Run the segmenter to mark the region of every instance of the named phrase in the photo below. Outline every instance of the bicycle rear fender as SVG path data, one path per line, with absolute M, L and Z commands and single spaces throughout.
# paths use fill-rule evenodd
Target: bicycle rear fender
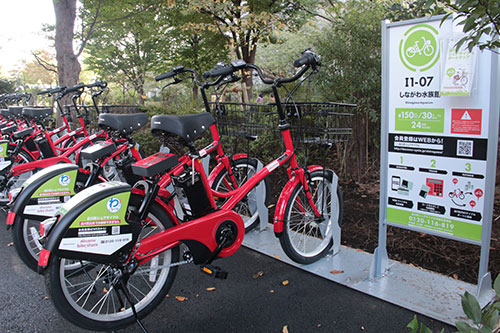
M 283 226 L 284 216 L 287 204 L 292 194 L 294 188 L 300 181 L 299 177 L 295 176 L 287 182 L 284 187 L 280 195 L 276 206 L 274 220 L 273 218 L 274 232 L 276 237 L 280 237 L 283 231 Z M 318 165 L 307 166 L 310 173 L 317 170 L 323 170 L 323 167 Z M 334 172 L 327 169 L 326 172 Z
M 90 260 L 100 263 L 118 263 L 120 259 L 126 259 L 130 251 L 136 242 L 141 229 L 140 223 L 127 215 L 134 215 L 127 214 L 129 201 L 131 194 L 131 186 L 125 183 L 117 182 L 107 182 L 92 186 L 77 194 L 62 206 L 55 216 L 58 220 L 50 231 L 39 259 L 39 265 L 43 267 L 47 264 L 51 253 L 60 257 L 77 260 Z
M 210 187 L 211 187 L 219 173 L 223 171 L 224 170 L 224 166 L 222 163 L 218 163 L 214 169 L 212 171 L 208 177 L 208 182 Z M 232 154 L 232 159 L 235 160 L 242 158 L 246 158 L 249 156 L 246 154 L 234 154 L 233 156 Z
M 21 192 L 17 196 L 11 206 L 7 221 L 7 225 L 13 225 L 16 215 L 21 215 L 33 219 L 42 221 L 48 217 L 52 217 L 68 198 L 75 194 L 75 188 L 78 170 L 78 166 L 71 164 L 56 164 L 41 171 L 31 176 L 22 186 Z

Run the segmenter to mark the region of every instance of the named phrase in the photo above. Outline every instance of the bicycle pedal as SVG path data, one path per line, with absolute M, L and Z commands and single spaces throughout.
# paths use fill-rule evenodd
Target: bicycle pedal
M 228 273 L 229 272 L 222 271 L 220 267 L 209 265 L 202 265 L 200 268 L 202 272 L 212 277 L 220 279 L 227 279 Z

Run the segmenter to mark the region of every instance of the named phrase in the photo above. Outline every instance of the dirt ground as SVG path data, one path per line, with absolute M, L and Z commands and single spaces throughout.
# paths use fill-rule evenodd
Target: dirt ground
M 480 257 L 480 247 L 461 242 L 451 240 L 426 234 L 389 226 L 387 234 L 387 249 L 389 258 L 441 273 L 451 277 L 473 283 L 477 283 Z M 344 197 L 344 219 L 342 227 L 342 243 L 347 246 L 373 253 L 378 244 L 379 196 L 379 182 L 364 184 L 352 183 L 341 184 Z M 500 218 L 500 186 L 497 185 L 494 206 L 492 234 L 490 252 L 489 269 L 494 279 L 500 272 L 500 245 L 498 241 L 500 237 L 500 226 L 497 222 Z

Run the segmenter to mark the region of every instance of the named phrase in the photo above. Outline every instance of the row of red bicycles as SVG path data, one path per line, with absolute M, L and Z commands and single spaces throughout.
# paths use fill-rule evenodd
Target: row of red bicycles
M 195 70 L 180 66 L 156 77 L 157 81 L 170 80 L 169 86 L 190 78 L 199 86 L 206 112 L 186 115 L 156 115 L 149 119 L 146 113 L 126 114 L 99 113 L 97 124 L 100 130 L 91 134 L 76 103 L 85 89 L 90 91 L 95 108 L 99 110 L 96 99 L 106 88 L 105 82 L 49 90 L 41 93 L 53 95 L 65 125 L 50 131 L 44 122 L 52 113 L 52 108 L 13 106 L 0 111 L 3 119 L 0 125 L 4 140 L 0 143 L 0 188 L 4 196 L 2 203 L 9 211 L 6 223 L 13 233 L 14 245 L 20 257 L 32 269 L 44 273 L 50 297 L 60 314 L 75 325 L 92 330 L 114 330 L 136 322 L 146 332 L 141 320 L 163 300 L 173 283 L 179 266 L 185 264 L 199 265 L 201 272 L 217 278 L 227 278 L 227 272 L 213 264 L 215 260 L 232 255 L 241 246 L 245 233 L 259 223 L 258 201 L 268 204 L 270 194 L 269 175 L 285 165 L 288 177 L 277 202 L 273 220 L 274 232 L 286 254 L 300 264 L 313 263 L 326 255 L 333 248 L 332 233 L 335 226 L 340 225 L 342 216 L 342 198 L 335 172 L 319 165 L 299 165 L 293 134 L 304 130 L 294 125 L 306 119 L 304 104 L 289 102 L 297 88 L 320 68 L 320 59 L 314 52 L 307 50 L 294 63 L 297 73 L 291 78 L 269 78 L 258 66 L 239 60 L 228 64 L 220 63 L 201 77 Z M 282 137 L 283 153 L 265 165 L 247 154 L 229 154 L 224 151 L 218 127 L 229 111 L 229 106 L 209 103 L 206 91 L 239 80 L 238 73 L 242 70 L 255 73 L 264 84 L 271 86 L 275 101 L 273 105 L 246 105 L 246 114 L 259 118 L 277 119 L 276 132 Z M 352 116 L 324 105 L 316 111 L 322 127 L 314 128 L 312 137 L 318 144 L 331 144 L 331 134 L 349 134 L 350 129 L 338 123 L 337 118 Z M 165 141 L 160 152 L 144 158 L 133 137 L 134 132 L 145 126 L 149 121 L 152 133 Z M 70 93 L 80 126 L 76 129 L 70 128 L 67 111 L 61 107 L 60 100 Z M 282 103 L 278 89 L 292 83 L 296 83 Z M 216 157 L 209 173 L 201 161 L 209 155 Z M 174 154 L 167 148 L 173 141 L 184 148 Z M 197 145 L 203 136 L 211 142 L 200 150 Z M 308 103 L 308 111 L 315 103 Z M 334 119 L 331 124 L 323 120 Z M 264 189 L 256 193 L 257 186 Z

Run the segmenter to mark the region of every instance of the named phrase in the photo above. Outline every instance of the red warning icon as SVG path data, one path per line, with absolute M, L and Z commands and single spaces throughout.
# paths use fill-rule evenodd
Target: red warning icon
M 482 109 L 452 109 L 451 133 L 460 134 L 472 134 L 479 135 L 481 134 L 482 114 Z

